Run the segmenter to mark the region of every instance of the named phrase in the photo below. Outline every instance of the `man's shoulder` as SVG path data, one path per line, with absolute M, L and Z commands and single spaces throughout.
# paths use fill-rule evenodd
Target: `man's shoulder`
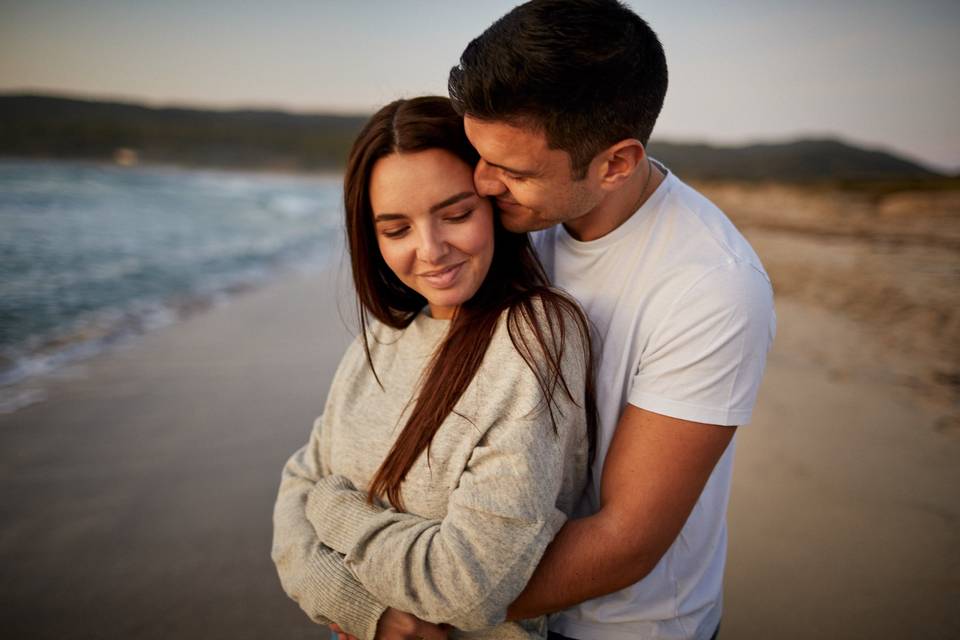
M 642 332 L 652 332 L 662 328 L 664 322 L 684 325 L 699 312 L 698 321 L 729 308 L 748 315 L 765 316 L 772 297 L 771 283 L 759 257 L 746 239 L 719 207 L 697 190 L 670 173 L 660 200 L 649 214 L 656 218 L 647 225 L 636 225 L 637 233 L 630 244 L 636 258 L 628 251 L 621 252 L 619 260 L 623 265 L 621 277 L 632 285 L 619 289 L 619 302 L 616 306 L 620 314 L 630 315 Z
M 687 276 L 697 278 L 720 267 L 732 264 L 744 265 L 766 276 L 761 260 L 748 241 L 723 211 L 707 197 L 674 175 L 658 213 L 661 220 L 650 241 L 660 248 L 658 264 L 668 271 L 680 270 L 686 272 Z
M 534 241 L 547 270 L 559 285 L 571 291 L 593 316 L 624 315 L 652 318 L 667 316 L 685 291 L 723 300 L 737 289 L 769 286 L 769 280 L 759 258 L 748 242 L 719 207 L 664 167 L 668 176 L 641 209 L 620 228 L 586 247 L 570 243 L 558 226 L 534 233 Z

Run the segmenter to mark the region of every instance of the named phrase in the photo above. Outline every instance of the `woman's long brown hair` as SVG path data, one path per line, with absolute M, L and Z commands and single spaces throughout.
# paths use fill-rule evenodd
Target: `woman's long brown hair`
M 494 254 L 488 274 L 475 295 L 456 310 L 446 337 L 431 360 L 409 418 L 368 488 L 368 500 L 383 496 L 396 508 L 402 510 L 401 484 L 419 456 L 428 449 L 435 434 L 460 399 L 479 368 L 501 316 L 506 310 L 509 337 L 536 377 L 555 431 L 557 427 L 554 411 L 556 393 L 563 393 L 586 411 L 591 457 L 594 447 L 597 420 L 589 329 L 585 316 L 574 301 L 549 287 L 548 279 L 525 234 L 509 233 L 495 220 Z M 462 120 L 446 98 L 429 96 L 396 101 L 382 108 L 368 121 L 356 140 L 349 156 L 344 185 L 347 237 L 357 298 L 360 328 L 368 363 L 381 386 L 370 355 L 367 331 L 367 313 L 389 327 L 400 329 L 408 326 L 428 302 L 424 297 L 402 283 L 386 264 L 378 248 L 369 196 L 369 182 L 375 162 L 388 155 L 443 148 L 473 167 L 480 158 L 465 136 Z M 584 350 L 586 397 L 575 399 L 560 370 L 567 328 L 572 317 Z

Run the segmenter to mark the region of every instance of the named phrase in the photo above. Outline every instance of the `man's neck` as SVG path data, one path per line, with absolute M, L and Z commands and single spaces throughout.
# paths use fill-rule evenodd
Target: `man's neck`
M 666 176 L 653 162 L 648 162 L 645 170 L 636 172 L 620 189 L 610 192 L 606 196 L 596 207 L 586 214 L 573 220 L 569 220 L 564 223 L 566 229 L 575 239 L 586 242 L 601 238 L 616 229 L 632 216 L 656 190 Z

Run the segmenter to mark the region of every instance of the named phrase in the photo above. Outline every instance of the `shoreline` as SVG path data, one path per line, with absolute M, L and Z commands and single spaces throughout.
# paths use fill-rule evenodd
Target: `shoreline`
M 52 379 L 69 374 L 69 369 L 92 359 L 133 345 L 152 333 L 181 323 L 199 314 L 204 314 L 230 303 L 236 299 L 294 278 L 320 276 L 342 261 L 342 256 L 329 256 L 324 264 L 308 263 L 280 265 L 254 279 L 240 280 L 209 292 L 182 294 L 139 309 L 135 307 L 101 311 L 78 319 L 70 326 L 49 334 L 38 343 L 5 347 L 0 363 L 0 415 L 11 414 L 44 399 L 46 395 L 41 389 Z
M 332 176 L 299 176 L 214 170 L 194 170 L 160 165 L 128 168 L 114 164 L 82 160 L 44 161 L 18 158 L 0 165 L 13 182 L 10 197 L 4 200 L 5 211 L 14 211 L 14 233 L 23 226 L 26 230 L 21 246 L 54 247 L 11 259 L 11 282 L 3 310 L 8 312 L 0 353 L 0 414 L 7 414 L 36 401 L 40 396 L 28 387 L 68 366 L 83 361 L 253 290 L 299 274 L 315 274 L 343 262 L 342 222 L 335 212 Z M 137 245 L 133 227 L 123 229 L 132 239 L 120 243 L 112 229 L 86 229 L 80 238 L 96 245 L 104 257 L 100 262 L 75 260 L 80 285 L 92 287 L 81 294 L 59 291 L 55 297 L 44 286 L 20 284 L 35 273 L 48 277 L 45 282 L 61 282 L 62 261 L 60 247 L 26 223 L 37 204 L 20 193 L 25 184 L 42 184 L 55 211 L 79 209 L 108 220 L 114 206 L 104 205 L 103 192 L 111 196 L 131 181 L 141 189 L 119 206 L 126 215 L 125 222 L 150 209 L 149 199 L 183 177 L 189 179 L 186 204 L 198 208 L 196 219 L 205 220 L 203 206 L 209 206 L 228 225 L 231 212 L 223 203 L 243 207 L 243 212 L 260 221 L 260 235 L 232 239 L 234 249 L 217 250 L 218 237 L 198 222 L 187 259 L 206 260 L 206 264 L 178 267 L 175 252 Z M 88 204 L 55 206 L 64 198 L 57 188 L 68 179 L 98 187 Z M 272 217 L 279 217 L 279 235 L 258 246 Z M 154 224 L 153 235 L 184 233 L 174 220 L 166 228 Z M 305 205 L 311 207 L 309 223 L 302 223 Z M 76 246 L 75 238 L 63 238 L 65 247 Z M 142 259 L 131 257 L 133 250 L 145 255 Z M 115 296 L 106 284 L 124 292 Z M 95 244 L 101 232 L 108 240 Z M 115 276 L 99 276 L 103 268 Z M 33 260 L 33 272 L 23 266 Z

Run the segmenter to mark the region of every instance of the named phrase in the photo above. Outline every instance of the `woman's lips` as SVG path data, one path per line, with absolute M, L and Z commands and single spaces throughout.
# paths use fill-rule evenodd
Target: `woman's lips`
M 451 287 L 455 282 L 465 262 L 462 262 L 446 268 L 423 273 L 419 275 L 433 287 L 439 289 L 443 289 Z

